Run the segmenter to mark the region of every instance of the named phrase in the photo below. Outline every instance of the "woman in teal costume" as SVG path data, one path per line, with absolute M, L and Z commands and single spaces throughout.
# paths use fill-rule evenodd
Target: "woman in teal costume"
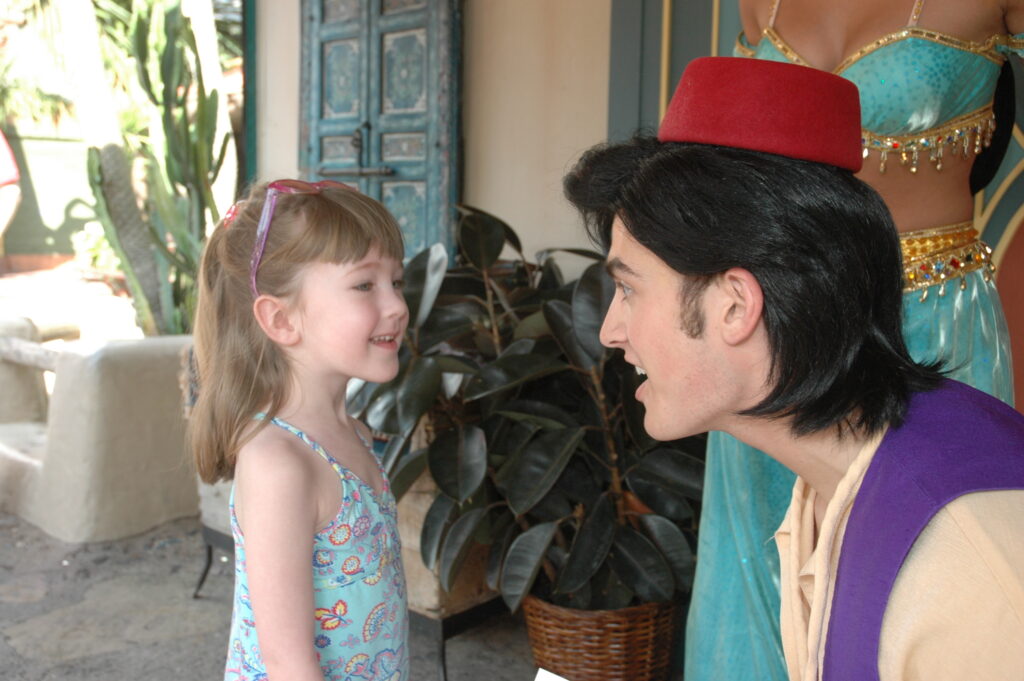
M 744 30 L 737 43 L 736 56 L 793 62 L 834 71 L 858 85 L 861 95 L 865 164 L 858 176 L 877 190 L 889 206 L 901 235 L 905 265 L 904 332 L 914 359 L 944 358 L 954 377 L 1012 403 L 1009 339 L 986 248 L 974 230 L 971 173 L 975 158 L 1005 127 L 996 130 L 992 104 L 1001 67 L 1008 54 L 1024 52 L 1024 0 L 895 0 L 739 0 Z M 779 565 L 773 535 L 790 500 L 793 475 L 765 455 L 720 432 L 709 436 L 697 573 L 687 626 L 685 681 L 742 680 L 770 681 L 786 679 L 779 629 Z

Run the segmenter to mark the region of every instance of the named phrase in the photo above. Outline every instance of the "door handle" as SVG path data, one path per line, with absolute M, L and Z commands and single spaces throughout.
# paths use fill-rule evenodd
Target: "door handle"
M 318 169 L 318 174 L 325 176 L 369 177 L 380 176 L 389 176 L 395 174 L 395 169 L 389 166 L 363 167 L 364 130 L 369 131 L 371 127 L 369 121 L 365 121 L 353 132 L 351 144 L 357 155 L 358 166 L 342 168 L 332 167 L 321 165 Z

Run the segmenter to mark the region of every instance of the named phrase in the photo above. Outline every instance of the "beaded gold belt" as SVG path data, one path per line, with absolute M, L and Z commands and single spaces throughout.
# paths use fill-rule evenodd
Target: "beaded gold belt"
M 904 271 L 904 292 L 922 290 L 921 301 L 927 300 L 929 287 L 939 285 L 938 295 L 944 296 L 947 282 L 958 277 L 960 289 L 965 289 L 967 284 L 964 274 L 981 269 L 987 282 L 996 268 L 991 261 L 991 249 L 978 239 L 978 234 L 970 220 L 962 223 L 931 229 L 902 233 L 900 239 Z
M 929 161 L 934 164 L 936 170 L 942 170 L 944 154 L 948 146 L 951 155 L 961 154 L 966 159 L 971 153 L 980 154 L 983 148 L 990 145 L 995 126 L 995 118 L 991 104 L 948 122 L 940 127 L 934 128 L 917 135 L 889 136 L 876 135 L 866 130 L 862 130 L 863 158 L 868 159 L 870 150 L 879 152 L 880 172 L 885 172 L 890 154 L 897 155 L 902 166 L 908 165 L 911 173 L 917 173 L 920 157 L 926 154 Z

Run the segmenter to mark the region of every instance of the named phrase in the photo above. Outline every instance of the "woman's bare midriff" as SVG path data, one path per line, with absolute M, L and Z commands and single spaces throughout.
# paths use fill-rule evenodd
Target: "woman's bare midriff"
M 855 3 L 848 0 L 782 0 L 774 27 L 808 63 L 819 68 L 831 69 L 862 46 L 911 22 L 915 0 L 863 0 Z M 878 152 L 871 152 L 858 176 L 880 193 L 892 213 L 897 229 L 903 233 L 967 221 L 973 217 L 974 200 L 969 187 L 970 170 L 975 158 L 972 150 L 968 157 L 951 156 L 947 147 L 942 170 L 937 171 L 926 158 L 922 158 L 916 175 L 901 165 L 898 155 L 889 154 L 886 173 L 880 173 Z M 1024 32 L 1024 0 L 928 0 L 918 18 L 918 26 L 979 43 L 994 35 Z M 740 14 L 747 40 L 755 45 L 761 38 L 776 0 L 739 0 Z
M 890 154 L 885 173 L 880 172 L 878 154 L 873 152 L 864 161 L 864 166 L 857 176 L 877 191 L 889 208 L 898 231 L 905 232 L 934 228 L 966 221 L 972 219 L 974 200 L 969 189 L 970 170 L 974 160 L 973 150 L 967 160 L 961 156 L 951 157 L 947 150 L 942 169 L 938 170 L 926 159 L 922 159 L 916 173 L 911 173 L 908 166 L 901 166 L 898 155 Z

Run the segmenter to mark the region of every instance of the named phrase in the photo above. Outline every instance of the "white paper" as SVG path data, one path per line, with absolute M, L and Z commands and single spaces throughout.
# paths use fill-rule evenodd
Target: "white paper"
M 550 672 L 543 669 L 539 669 L 536 676 L 534 681 L 569 681 L 563 677 L 554 674 Z

